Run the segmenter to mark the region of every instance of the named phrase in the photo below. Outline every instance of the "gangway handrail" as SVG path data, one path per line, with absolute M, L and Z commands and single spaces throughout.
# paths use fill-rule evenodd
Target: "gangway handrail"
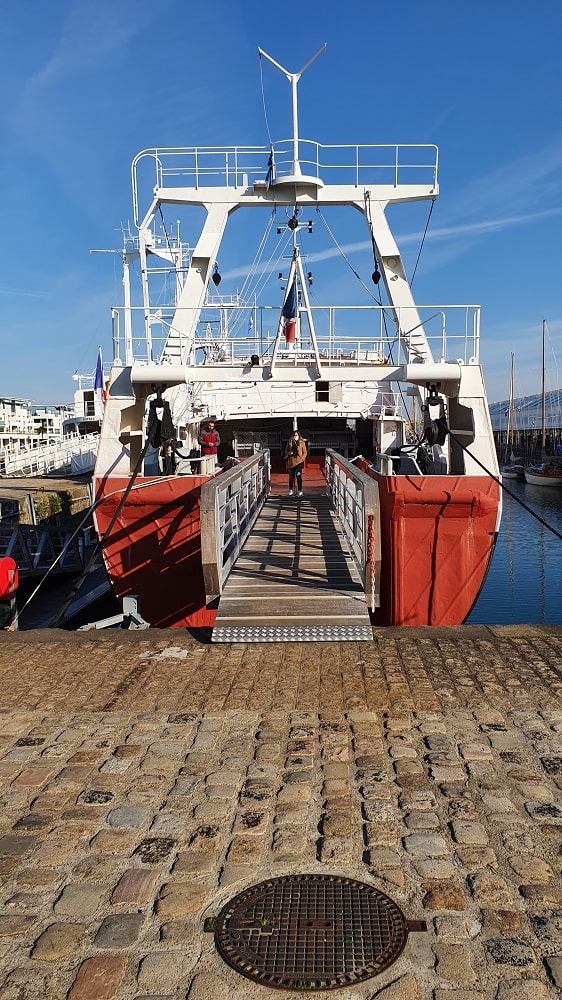
M 362 472 L 352 463 L 332 449 L 326 449 L 325 464 L 327 487 L 335 513 L 347 539 L 349 549 L 361 578 L 369 610 L 373 611 L 380 606 L 381 536 L 380 527 L 380 507 L 378 483 Z
M 268 448 L 236 464 L 234 468 L 222 473 L 205 483 L 201 489 L 200 511 L 201 529 L 201 550 L 203 574 L 207 603 L 217 599 L 222 594 L 225 582 L 269 494 L 270 486 L 270 453 Z

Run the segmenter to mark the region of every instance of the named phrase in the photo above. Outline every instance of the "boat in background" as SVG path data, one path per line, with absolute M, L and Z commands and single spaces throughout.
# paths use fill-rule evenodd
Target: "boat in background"
M 372 586 L 371 621 L 383 625 L 453 625 L 463 622 L 474 604 L 490 564 L 501 516 L 499 469 L 479 356 L 480 311 L 478 306 L 418 306 L 414 301 L 401 255 L 386 216 L 387 205 L 434 201 L 438 195 L 438 152 L 435 146 L 326 145 L 298 136 L 297 82 L 323 49 L 298 73 L 290 73 L 260 49 L 258 54 L 280 70 L 292 86 L 293 136 L 264 146 L 225 146 L 143 150 L 132 162 L 134 231 L 124 233 L 124 307 L 112 310 L 114 353 L 94 480 L 96 503 L 94 517 L 108 573 L 118 597 L 138 595 L 142 616 L 154 627 L 212 627 L 216 616 L 216 594 L 204 573 L 204 549 L 217 543 L 200 533 L 206 485 L 224 483 L 225 507 L 246 511 L 253 495 L 255 462 L 263 455 L 267 490 L 287 492 L 283 447 L 296 427 L 309 445 L 305 485 L 314 479 L 326 489 L 323 471 L 330 448 L 377 486 L 377 527 L 356 527 Z M 200 429 L 211 416 L 222 441 L 217 454 L 200 454 Z M 363 239 L 354 223 L 360 218 L 366 226 L 368 252 L 353 267 L 341 246 Z M 233 536 L 217 554 L 219 568 L 230 567 Z M 342 305 L 343 278 L 355 283 L 356 296 Z M 258 215 L 265 218 L 264 230 L 252 238 L 252 224 Z M 353 522 L 352 480 L 348 479 L 348 522 Z M 239 486 L 232 492 L 230 473 L 240 470 Z M 186 244 L 179 235 L 186 223 L 193 238 Z M 136 293 L 130 277 L 139 275 L 142 287 Z M 277 275 L 282 284 L 265 298 Z
M 545 346 L 546 320 L 542 322 L 542 351 L 541 384 L 542 405 L 541 410 L 541 440 L 542 462 L 525 468 L 524 473 L 525 480 L 528 484 L 549 487 L 562 486 L 562 460 L 557 457 L 547 457 L 546 452 L 547 435 L 546 420 L 546 390 L 545 367 Z
M 506 442 L 506 458 L 501 470 L 502 477 L 506 479 L 512 479 L 524 481 L 524 467 L 522 462 L 513 454 L 513 448 L 515 431 L 514 382 L 514 354 L 511 353 L 510 383 Z
M 562 486 L 562 461 L 559 461 L 555 460 L 544 462 L 534 466 L 527 467 L 524 472 L 525 480 L 528 484 L 550 487 Z

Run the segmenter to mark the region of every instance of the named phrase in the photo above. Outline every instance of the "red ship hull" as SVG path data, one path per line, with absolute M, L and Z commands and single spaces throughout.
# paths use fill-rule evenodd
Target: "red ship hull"
M 482 587 L 494 549 L 500 489 L 494 480 L 481 477 L 433 476 L 429 477 L 379 476 L 364 462 L 360 467 L 378 481 L 381 513 L 381 605 L 373 615 L 373 623 L 383 626 L 457 625 L 465 621 Z M 217 610 L 207 607 L 201 562 L 200 525 L 200 490 L 207 477 L 179 477 L 156 479 L 138 478 L 103 545 L 105 565 L 117 596 L 139 595 L 141 615 L 155 628 L 213 627 Z M 114 477 L 96 481 L 96 495 L 100 500 L 95 516 L 99 538 L 107 531 L 129 481 Z
M 208 477 L 180 477 L 160 479 L 137 478 L 102 548 L 106 568 L 116 594 L 120 598 L 131 595 L 139 595 L 141 616 L 152 626 L 159 628 L 205 627 L 214 625 L 216 610 L 207 609 L 201 562 L 200 519 L 200 491 Z M 95 481 L 96 497 L 100 502 L 94 514 L 98 536 L 102 538 L 110 525 L 129 482 L 127 478 L 112 477 Z
M 493 479 L 473 476 L 389 477 L 378 475 L 365 464 L 362 469 L 378 481 L 381 512 L 381 605 L 373 616 L 375 624 L 409 626 L 445 626 L 462 624 L 472 609 L 485 579 L 495 546 L 499 505 L 499 486 Z

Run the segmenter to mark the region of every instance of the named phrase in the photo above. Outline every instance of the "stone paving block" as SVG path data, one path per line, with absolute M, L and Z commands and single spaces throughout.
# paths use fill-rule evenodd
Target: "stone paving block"
M 507 904 L 511 904 L 511 892 L 507 882 L 500 876 L 485 871 L 469 875 L 468 882 L 473 896 L 477 903 L 483 906 L 497 905 L 503 908 Z
M 112 854 L 129 853 L 131 849 L 135 844 L 137 839 L 137 835 L 124 830 L 112 829 L 104 829 L 95 834 L 89 843 L 90 849 L 95 852 L 107 852 Z
M 460 945 L 448 944 L 436 944 L 433 948 L 436 960 L 436 972 L 439 977 L 458 986 L 468 986 L 478 982 L 471 961 L 471 957 L 465 945 Z
M 94 945 L 99 949 L 118 950 L 130 947 L 135 944 L 140 935 L 144 920 L 143 913 L 121 913 L 105 916 L 94 938 Z
M 80 967 L 73 985 L 68 995 L 68 1000 L 113 1000 L 125 973 L 126 960 L 120 956 L 104 955 L 87 959 Z
M 372 996 L 372 1000 L 390 1000 L 422 1000 L 422 995 L 419 990 L 415 977 L 411 973 L 407 973 L 398 979 L 379 990 Z
M 413 834 L 409 835 L 404 838 L 404 846 L 407 852 L 415 857 L 430 858 L 441 857 L 449 855 L 451 850 L 444 837 L 438 834 L 431 833 L 429 834 Z
M 543 883 L 531 885 L 525 884 L 519 886 L 519 892 L 524 899 L 532 903 L 550 904 L 556 906 L 562 906 L 562 886 L 551 883 Z
M 106 893 L 105 887 L 101 885 L 91 885 L 67 884 L 53 906 L 53 911 L 57 915 L 75 918 L 91 918 L 97 909 Z
M 521 939 L 517 938 L 503 938 L 490 939 L 485 942 L 485 948 L 490 958 L 498 965 L 508 965 L 521 968 L 525 968 L 534 964 L 536 960 L 536 957 L 533 950 L 528 943 Z
M 232 1000 L 229 988 L 226 982 L 218 976 L 207 972 L 196 974 L 191 983 L 187 995 L 187 1000 Z
M 485 828 L 482 823 L 477 822 L 457 819 L 451 823 L 451 827 L 454 839 L 457 844 L 473 846 L 487 846 L 489 839 Z
M 49 767 L 31 766 L 23 770 L 11 783 L 11 788 L 15 790 L 23 790 L 29 788 L 39 788 L 48 782 L 53 773 L 54 769 Z
M 467 901 L 465 895 L 460 888 L 447 882 L 447 883 L 436 884 L 427 886 L 427 890 L 423 898 L 422 904 L 424 908 L 430 911 L 442 910 L 463 911 L 467 908 Z
M 86 935 L 86 925 L 81 923 L 61 922 L 55 922 L 45 929 L 36 941 L 31 952 L 31 958 L 36 960 L 53 962 L 58 961 L 78 951 L 80 947 L 84 942 L 89 940 Z
M 509 864 L 516 874 L 519 875 L 523 882 L 528 884 L 537 883 L 545 883 L 555 878 L 553 869 L 544 859 L 528 855 L 510 856 Z
M 140 860 L 144 864 L 156 864 L 171 857 L 175 850 L 178 842 L 173 838 L 165 837 L 147 837 L 141 841 L 135 849 L 134 853 Z
M 319 859 L 322 863 L 333 864 L 352 861 L 353 857 L 353 845 L 348 838 L 332 836 L 320 838 L 319 847 Z
M 151 897 L 156 880 L 156 872 L 145 869 L 128 869 L 122 875 L 111 896 L 111 901 L 113 905 L 128 904 L 141 907 L 145 905 Z
M 159 897 L 156 906 L 156 913 L 162 918 L 182 916 L 197 912 L 204 906 L 207 896 L 208 886 L 188 882 L 166 883 L 160 891 Z
M 497 909 L 484 907 L 481 911 L 483 922 L 485 927 L 491 930 L 496 929 L 506 933 L 512 933 L 519 930 L 521 926 L 521 917 L 520 913 L 514 910 Z
M 18 914 L 16 915 L 3 915 L 0 921 L 0 937 L 18 937 L 25 934 L 36 922 L 36 917 Z
M 458 870 L 451 860 L 447 858 L 424 859 L 420 858 L 413 861 L 414 868 L 422 879 L 427 880 L 438 880 L 451 879 L 458 875 Z
M 551 1000 L 552 996 L 552 992 L 549 987 L 539 980 L 532 978 L 527 978 L 524 980 L 504 980 L 499 983 L 496 1000 Z
M 557 955 L 549 955 L 544 958 L 544 963 L 551 979 L 554 985 L 562 989 L 562 953 Z
M 6 856 L 21 857 L 29 852 L 33 850 L 38 838 L 35 836 L 28 836 L 16 834 L 7 834 L 0 837 L 0 856 Z
M 203 874 L 207 874 L 214 870 L 217 864 L 217 855 L 213 852 L 202 852 L 195 850 L 187 850 L 179 853 L 172 869 L 174 874 L 189 875 L 195 876 Z

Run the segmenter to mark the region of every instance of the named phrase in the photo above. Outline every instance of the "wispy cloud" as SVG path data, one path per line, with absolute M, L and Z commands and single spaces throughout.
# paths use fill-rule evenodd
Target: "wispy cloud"
M 4 286 L 0 286 L 0 295 L 6 295 L 12 297 L 37 298 L 46 298 L 48 294 L 42 291 L 25 288 L 21 288 Z
M 485 219 L 478 222 L 445 226 L 429 230 L 426 239 L 429 242 L 448 244 L 448 259 L 458 255 L 470 248 L 479 237 L 502 232 L 508 229 L 562 215 L 562 206 L 540 211 L 491 219 Z M 318 252 L 307 253 L 307 262 L 312 263 L 337 258 L 343 252 L 350 256 L 356 253 L 363 253 L 371 248 L 371 242 L 367 240 L 345 244 L 340 249 L 334 246 Z M 413 232 L 396 235 L 397 244 L 401 248 L 408 245 L 419 245 L 423 234 L 421 230 Z M 233 279 L 246 276 L 250 267 L 248 263 L 224 272 L 223 277 Z M 277 270 L 277 263 L 273 262 L 257 269 L 258 273 Z M 456 245 L 451 255 L 451 244 Z

